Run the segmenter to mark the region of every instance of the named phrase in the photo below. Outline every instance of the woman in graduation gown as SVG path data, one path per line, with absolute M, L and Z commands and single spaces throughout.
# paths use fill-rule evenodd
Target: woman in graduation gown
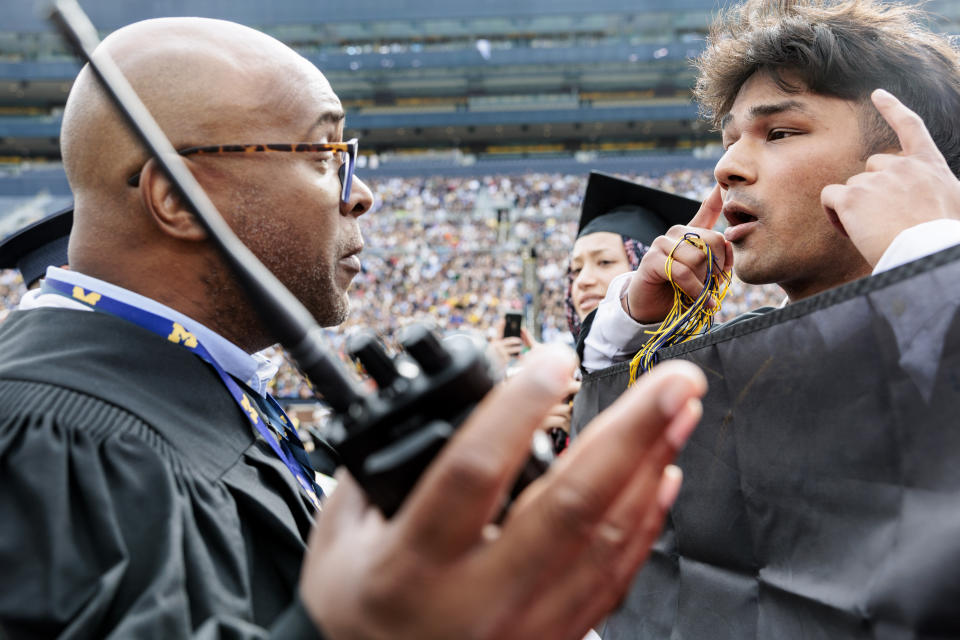
M 604 298 L 610 284 L 616 276 L 636 270 L 642 258 L 655 238 L 664 234 L 673 225 L 687 223 L 699 209 L 700 203 L 690 199 L 599 172 L 591 172 L 583 201 L 578 232 L 567 273 L 566 313 L 568 325 L 581 353 L 584 322 Z

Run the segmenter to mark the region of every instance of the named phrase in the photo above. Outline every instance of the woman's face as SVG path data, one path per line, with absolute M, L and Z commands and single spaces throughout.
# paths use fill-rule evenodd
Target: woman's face
M 603 298 L 610 282 L 615 276 L 632 270 L 620 235 L 612 232 L 597 232 L 578 238 L 574 245 L 571 262 L 571 271 L 574 278 L 571 291 L 573 305 L 581 321 L 596 307 Z

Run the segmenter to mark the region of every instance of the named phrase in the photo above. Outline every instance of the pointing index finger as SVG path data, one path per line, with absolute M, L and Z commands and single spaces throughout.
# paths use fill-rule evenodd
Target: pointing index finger
M 718 182 L 709 195 L 703 202 L 700 208 L 689 224 L 689 226 L 710 229 L 712 229 L 716 224 L 722 211 L 723 203 L 721 188 Z
M 873 103 L 883 117 L 897 135 L 902 150 L 905 155 L 932 154 L 939 155 L 939 151 L 931 137 L 922 119 L 890 93 L 882 89 L 876 89 L 871 96 Z

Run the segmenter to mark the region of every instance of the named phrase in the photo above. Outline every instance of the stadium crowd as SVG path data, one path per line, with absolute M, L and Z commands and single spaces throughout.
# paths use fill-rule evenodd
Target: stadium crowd
M 539 300 L 539 335 L 542 342 L 572 342 L 566 323 L 564 305 L 567 263 L 575 237 L 587 175 L 530 174 L 476 178 L 433 177 L 372 179 L 367 181 L 376 196 L 375 209 L 360 220 L 367 245 L 362 255 L 363 269 L 351 289 L 351 317 L 342 326 L 326 331 L 330 342 L 341 351 L 348 335 L 360 327 L 375 331 L 388 345 L 395 345 L 399 330 L 413 321 L 431 321 L 444 333 L 462 332 L 488 339 L 496 338 L 496 326 L 506 310 L 522 310 L 532 297 L 524 286 L 524 262 L 534 251 Z M 698 199 L 704 199 L 714 184 L 710 171 L 683 170 L 659 175 L 627 175 L 631 180 Z M 754 307 L 779 304 L 784 294 L 775 285 L 749 286 L 735 280 L 716 318 L 720 323 Z M 276 397 L 290 401 L 313 398 L 311 391 L 277 348 L 265 352 L 279 368 L 271 390 Z M 4 318 L 19 300 L 24 288 L 17 272 L 0 271 L 0 319 Z

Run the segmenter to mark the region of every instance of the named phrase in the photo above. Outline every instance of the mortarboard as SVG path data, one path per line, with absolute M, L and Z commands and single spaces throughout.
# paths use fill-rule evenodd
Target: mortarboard
M 48 266 L 62 266 L 67 264 L 67 246 L 73 219 L 73 205 L 23 228 L 0 241 L 0 268 L 11 269 L 15 268 L 20 270 L 24 283 L 28 285 L 43 276 Z
M 655 238 L 664 234 L 672 225 L 689 223 L 699 209 L 701 203 L 691 199 L 622 179 L 605 173 L 593 171 L 589 176 L 583 201 L 577 237 L 599 232 L 611 232 L 635 239 L 648 247 Z

